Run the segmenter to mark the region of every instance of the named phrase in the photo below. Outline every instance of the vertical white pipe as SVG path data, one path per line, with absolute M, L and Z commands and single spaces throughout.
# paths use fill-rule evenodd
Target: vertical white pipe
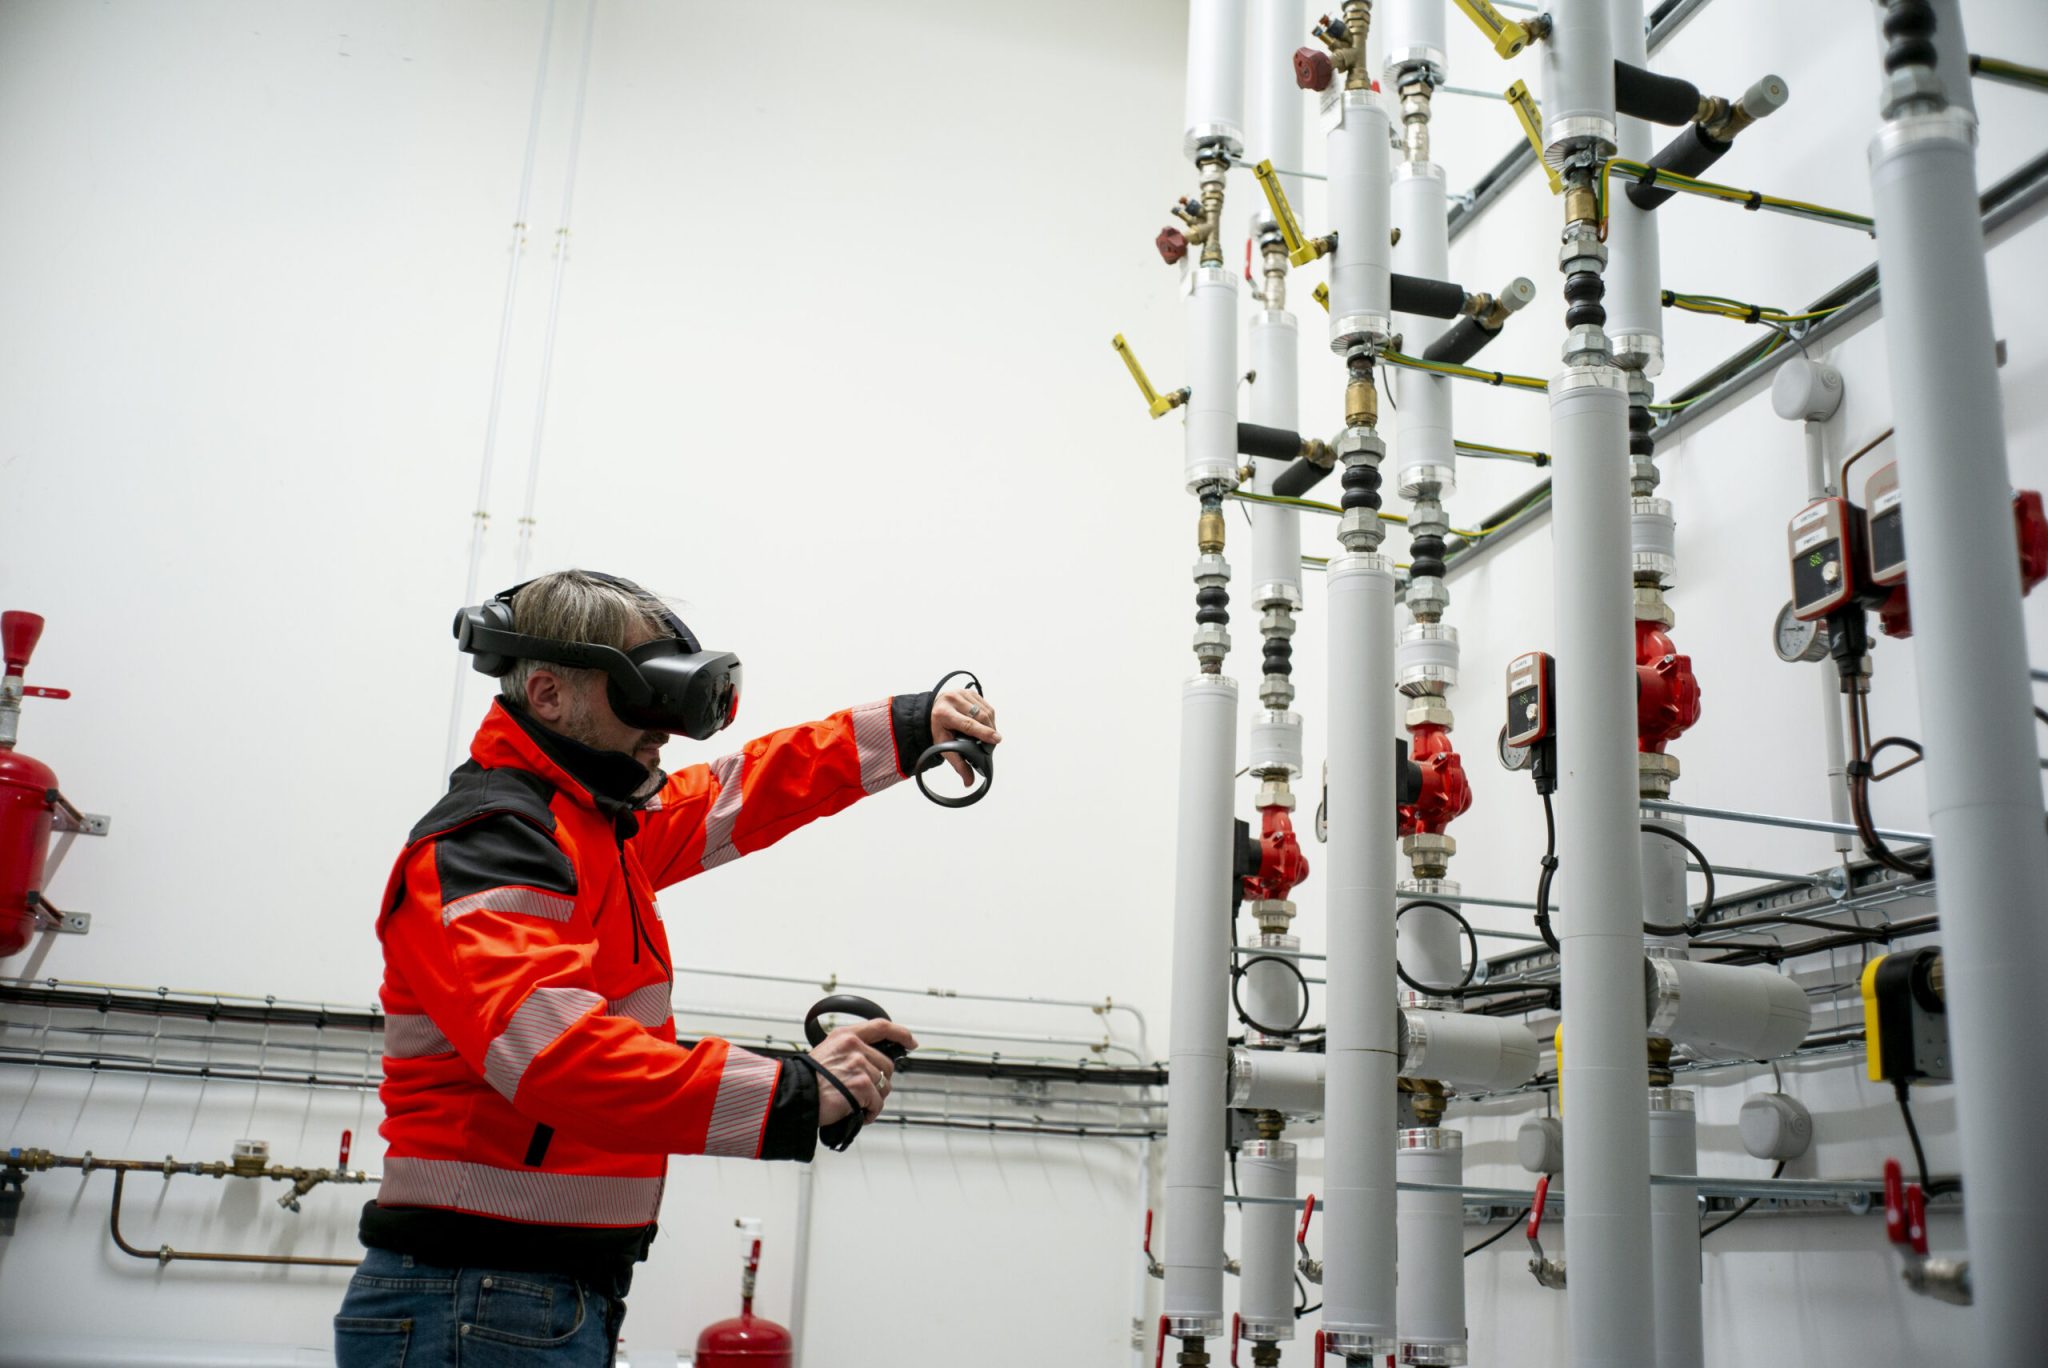
M 1846 776 L 1846 750 L 1842 699 L 1838 675 L 1833 668 L 1818 667 L 1813 670 L 1820 696 L 1831 820 L 1840 828 L 1832 835 L 1833 849 L 1845 857 L 1853 849 L 1848 829 L 1851 823 Z M 1826 423 L 1809 420 L 1803 422 L 1809 502 L 1830 495 L 1835 481 L 1826 448 Z
M 1969 1239 L 1975 1302 L 1972 1355 L 1988 1363 L 2030 1361 L 2048 1341 L 2048 1188 L 2039 1181 L 2040 1136 L 2048 1133 L 2048 1054 L 2012 1037 L 2013 1024 L 2032 1020 L 2048 965 L 2048 920 L 2040 915 L 2048 865 L 2003 419 L 1974 162 L 1974 121 L 1964 109 L 1952 108 L 1890 117 L 1872 142 L 1870 159 L 1906 538 L 1909 547 L 1928 805 L 1938 873 L 1963 1176 L 1970 1199 Z M 1935 32 L 1934 43 L 1962 46 L 1964 34 L 1952 27 Z
M 1224 267 L 1196 267 L 1188 273 L 1186 284 L 1188 341 L 1187 364 L 1190 394 L 1185 410 L 1184 477 L 1190 493 L 1206 485 L 1234 485 L 1237 466 L 1237 359 L 1236 342 L 1238 287 L 1236 275 Z
M 1684 922 L 1690 912 L 1685 851 L 1676 842 L 1643 830 L 1639 836 L 1642 920 L 1667 925 Z M 1639 812 L 1640 821 L 1685 836 L 1684 818 L 1646 809 Z M 1647 945 L 1685 957 L 1683 939 L 1645 937 Z
M 1434 71 L 1439 82 L 1449 80 L 1445 36 L 1447 0 L 1384 0 L 1376 29 L 1385 36 L 1381 70 L 1389 75 L 1407 66 L 1427 66 Z
M 1250 326 L 1251 367 L 1257 377 L 1251 388 L 1251 420 L 1257 424 L 1295 431 L 1299 420 L 1298 377 L 1299 329 L 1293 313 L 1268 309 L 1254 314 Z M 1292 508 L 1254 504 L 1251 508 L 1254 602 L 1283 597 L 1296 607 L 1301 603 L 1301 537 L 1299 512 Z M 1285 461 L 1261 460 L 1252 485 L 1253 491 L 1270 493 L 1274 477 L 1286 466 Z
M 1613 146 L 1617 136 L 1613 73 L 1614 50 L 1610 15 L 1618 0 L 1554 0 L 1550 7 L 1552 33 L 1540 46 L 1544 76 L 1544 96 L 1541 104 L 1547 149 L 1557 144 L 1591 138 Z M 1633 0 L 1619 0 L 1625 6 Z
M 1700 1222 L 1697 1189 L 1659 1184 L 1650 1193 L 1656 1368 L 1704 1368 L 1701 1286 Z M 1654 1173 L 1669 1175 L 1697 1173 L 1696 1130 L 1692 1092 L 1661 1087 L 1650 1091 L 1649 1130 L 1650 1157 Z M 1578 1273 L 1574 1256 L 1572 1274 Z
M 1242 1253 L 1239 1286 L 1243 1338 L 1272 1343 L 1293 1340 L 1295 1332 L 1294 1233 L 1297 1216 L 1294 1207 L 1274 1203 L 1245 1205 L 1241 1210 L 1240 1223 Z M 1238 1164 L 1241 1191 L 1247 1196 L 1292 1200 L 1297 1193 L 1297 1146 L 1285 1140 L 1253 1140 L 1241 1147 Z
M 1401 493 L 1412 498 L 1430 483 L 1438 486 L 1438 498 L 1448 500 L 1456 491 L 1456 466 L 1452 432 L 1452 380 L 1420 371 L 1402 369 L 1389 371 L 1396 393 L 1396 449 Z M 1392 249 L 1392 267 L 1405 274 L 1439 280 L 1449 279 L 1446 187 L 1443 169 L 1433 164 L 1404 163 L 1395 171 L 1392 186 L 1392 222 L 1402 235 Z M 1394 318 L 1410 352 L 1419 355 L 1446 325 L 1439 320 L 1403 313 Z
M 1653 378 L 1662 371 L 1663 360 L 1660 248 L 1656 213 L 1637 208 L 1625 193 L 1610 196 L 1605 306 L 1608 315 L 1606 327 L 1617 363 Z M 1640 4 L 1614 4 L 1611 15 L 1613 58 L 1640 67 L 1648 68 L 1645 21 Z M 1616 115 L 1618 156 L 1644 162 L 1655 152 L 1655 133 L 1648 121 Z
M 1419 907 L 1401 914 L 1397 924 L 1397 949 L 1400 965 L 1410 978 L 1433 987 L 1453 987 L 1463 971 L 1466 944 L 1455 920 L 1437 908 Z M 1405 880 L 1400 889 L 1402 895 L 1437 898 L 1460 891 L 1458 882 L 1451 880 L 1432 880 L 1425 886 Z M 1448 1010 L 1461 1010 L 1455 1003 Z
M 1468 1362 L 1463 1287 L 1463 1199 L 1455 1192 L 1400 1191 L 1398 1195 L 1398 1239 L 1401 1269 L 1398 1287 L 1399 1362 L 1418 1365 L 1460 1365 Z M 1434 1127 L 1398 1131 L 1396 1165 L 1398 1181 L 1455 1185 L 1462 1182 L 1462 1132 Z
M 792 1257 L 793 1261 L 789 1328 L 792 1340 L 792 1368 L 802 1368 L 805 1343 L 805 1323 L 812 1226 L 815 1168 L 810 1164 L 799 1164 L 797 1168 L 797 1202 Z
M 526 222 L 540 129 L 557 0 L 549 0 L 545 14 L 509 257 L 487 417 L 462 604 L 468 606 L 478 602 L 481 563 L 483 557 L 498 424 L 527 227 Z M 462 726 L 467 683 L 472 672 L 471 659 L 458 653 L 455 661 L 444 771 L 452 771 L 461 761 L 467 749 Z
M 1235 153 L 1243 150 L 1245 71 L 1243 57 L 1246 20 L 1245 0 L 1189 0 L 1185 114 L 1183 151 L 1192 158 L 1203 145 L 1221 144 Z
M 1326 143 L 1330 221 L 1339 239 L 1329 272 L 1329 334 L 1331 349 L 1342 352 L 1365 341 L 1383 341 L 1392 330 L 1389 274 L 1391 261 L 1389 188 L 1390 126 L 1378 95 L 1369 90 L 1346 90 L 1341 97 L 1342 122 L 1328 132 Z
M 1298 170 L 1303 167 L 1305 96 L 1293 77 L 1292 53 L 1304 43 L 1307 30 L 1302 0 L 1258 0 L 1253 12 L 1250 49 L 1251 122 L 1248 132 L 1248 160 L 1270 160 L 1277 169 Z M 1297 175 L 1282 174 L 1279 182 L 1289 202 L 1299 210 L 1302 204 L 1302 179 Z
M 1238 695 L 1236 681 L 1222 674 L 1203 674 L 1183 684 L 1173 950 L 1173 983 L 1164 1243 L 1165 1305 L 1169 1335 L 1214 1338 L 1223 1328 L 1224 1129 L 1227 1049 L 1232 802 Z
M 515 581 L 527 579 L 532 545 L 538 484 L 563 282 L 569 255 L 571 221 L 598 0 L 588 0 L 574 114 L 555 240 L 555 253 L 522 512 L 519 520 L 515 565 Z
M 1326 576 L 1330 623 L 1329 697 L 1343 702 L 1331 708 L 1328 733 L 1327 982 L 1325 1305 L 1323 1321 L 1333 1352 L 1373 1359 L 1393 1351 L 1395 1330 L 1394 1257 L 1396 1198 L 1393 1149 L 1398 1051 L 1394 965 L 1395 797 L 1394 578 L 1389 560 L 1376 554 L 1345 554 L 1331 559 Z
M 1601 365 L 1569 368 L 1551 381 L 1558 715 L 1559 789 L 1556 802 L 1564 912 L 1560 922 L 1564 1040 L 1562 1080 L 1572 1138 L 1566 1154 L 1566 1227 L 1571 1263 L 1567 1316 L 1572 1361 L 1583 1368 L 1638 1368 L 1650 1359 L 1646 1032 L 1641 939 L 1626 383 L 1621 372 Z
M 1152 1278 L 1146 1262 L 1141 1256 L 1132 1259 L 1133 1275 L 1130 1336 L 1132 1368 L 1148 1368 L 1151 1360 L 1153 1319 L 1150 1311 Z M 1141 1218 L 1148 1216 L 1151 1206 L 1153 1140 L 1148 1136 L 1139 1139 L 1137 1166 L 1137 1204 Z

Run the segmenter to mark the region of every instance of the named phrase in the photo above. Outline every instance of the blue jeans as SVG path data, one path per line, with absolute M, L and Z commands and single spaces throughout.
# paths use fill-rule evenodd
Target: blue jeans
M 625 1304 L 564 1275 L 428 1266 L 389 1251 L 368 1249 L 348 1288 L 334 1323 L 336 1368 L 607 1368 L 612 1362 Z

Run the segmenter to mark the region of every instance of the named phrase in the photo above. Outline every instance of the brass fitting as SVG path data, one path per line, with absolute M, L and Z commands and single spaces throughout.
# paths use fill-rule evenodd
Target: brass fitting
M 1397 1089 L 1405 1095 L 1419 1127 L 1437 1127 L 1442 1119 L 1447 1105 L 1443 1083 L 1435 1080 L 1402 1078 L 1397 1081 Z
M 1334 453 L 1326 442 L 1319 438 L 1307 438 L 1302 443 L 1298 453 L 1299 458 L 1326 471 L 1334 465 L 1335 457 Z
M 1283 1114 L 1275 1110 L 1261 1110 L 1254 1114 L 1253 1122 L 1256 1134 L 1261 1140 L 1270 1141 L 1279 1139 L 1284 1132 L 1285 1120 Z
M 1206 266 L 1222 266 L 1223 260 L 1220 228 L 1224 203 L 1224 178 L 1228 163 L 1220 161 L 1208 161 L 1200 164 L 1201 178 L 1200 191 L 1202 210 L 1201 265 Z
M 1400 87 L 1401 106 L 1406 160 L 1411 164 L 1424 165 L 1430 162 L 1430 145 L 1429 124 L 1431 113 L 1432 83 L 1425 77 L 1419 76 Z
M 1198 519 L 1198 549 L 1202 555 L 1222 554 L 1225 548 L 1225 534 L 1226 524 L 1220 507 L 1215 508 L 1203 507 Z
M 1580 222 L 1595 223 L 1598 217 L 1597 201 L 1593 185 L 1586 179 L 1575 179 L 1565 187 L 1565 216 L 1568 223 Z
M 1664 1038 L 1652 1036 L 1647 1041 L 1648 1082 L 1650 1087 L 1669 1087 L 1673 1085 L 1674 1075 L 1671 1066 L 1672 1042 Z
M 1344 0 L 1341 9 L 1341 24 L 1334 28 L 1326 20 L 1315 27 L 1313 33 L 1329 50 L 1333 67 L 1344 74 L 1346 90 L 1369 90 L 1371 82 L 1366 53 L 1367 40 L 1371 19 L 1370 0 Z
M 1345 420 L 1348 427 L 1376 427 L 1378 410 L 1376 389 L 1370 371 L 1360 374 L 1354 374 L 1347 383 L 1345 394 Z

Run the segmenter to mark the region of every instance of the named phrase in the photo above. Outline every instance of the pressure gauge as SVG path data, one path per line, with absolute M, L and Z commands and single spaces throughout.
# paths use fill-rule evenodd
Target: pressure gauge
M 1830 641 L 1823 622 L 1796 617 L 1796 605 L 1788 601 L 1779 611 L 1774 624 L 1774 647 L 1779 658 L 1788 663 L 1820 661 L 1829 655 Z
M 1505 768 L 1511 771 L 1520 771 L 1528 768 L 1533 758 L 1532 746 L 1516 744 L 1510 741 L 1508 727 L 1504 724 L 1499 734 L 1497 745 L 1497 750 L 1500 761 Z

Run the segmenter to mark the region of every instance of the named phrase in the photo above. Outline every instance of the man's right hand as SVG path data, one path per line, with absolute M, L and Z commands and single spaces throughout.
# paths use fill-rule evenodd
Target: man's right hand
M 871 1122 L 882 1112 L 896 1065 L 874 1045 L 889 1040 L 908 1050 L 917 1048 L 917 1040 L 906 1028 L 892 1021 L 877 1019 L 831 1031 L 823 1042 L 809 1051 L 811 1058 L 845 1084 L 862 1106 L 864 1121 Z M 851 1110 L 844 1096 L 821 1080 L 818 1123 L 822 1128 L 846 1117 Z

